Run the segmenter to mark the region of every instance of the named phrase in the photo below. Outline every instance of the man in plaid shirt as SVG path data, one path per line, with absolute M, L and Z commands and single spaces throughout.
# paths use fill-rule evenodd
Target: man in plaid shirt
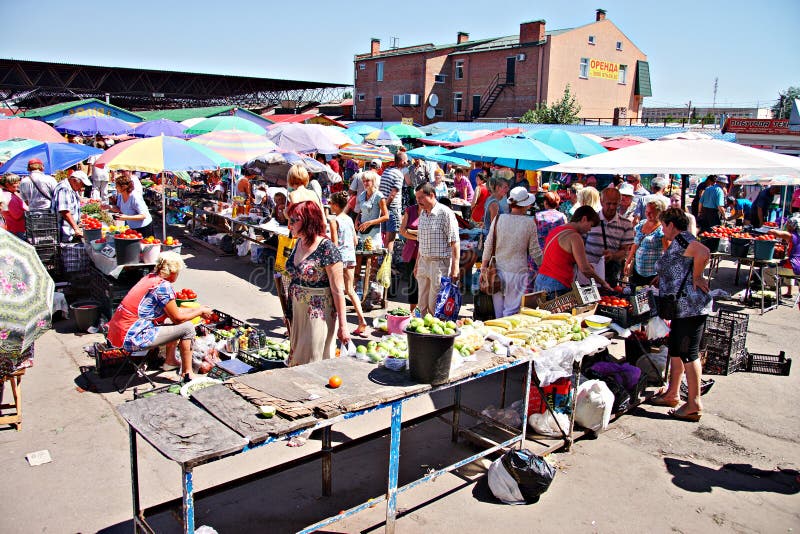
M 417 262 L 413 273 L 418 283 L 419 293 L 418 306 L 422 314 L 433 313 L 442 276 L 448 276 L 452 279 L 457 280 L 459 269 L 460 243 L 458 231 L 458 225 L 454 212 L 437 201 L 433 184 L 425 183 L 417 187 L 415 194 L 416 200 L 420 208 L 417 237 L 419 245 Z
M 93 185 L 84 171 L 74 171 L 68 178 L 60 182 L 53 191 L 53 210 L 58 214 L 61 225 L 61 242 L 68 243 L 74 240 L 79 241 L 83 236 L 83 232 L 78 224 L 80 221 L 80 204 L 81 192 L 85 186 Z

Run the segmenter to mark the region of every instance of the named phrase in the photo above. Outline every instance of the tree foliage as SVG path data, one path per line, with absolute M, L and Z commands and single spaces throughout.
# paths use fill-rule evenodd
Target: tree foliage
M 569 83 L 566 85 L 562 98 L 550 105 L 546 103 L 539 103 L 535 109 L 528 110 L 521 118 L 519 122 L 526 123 L 555 124 L 574 124 L 579 122 L 578 114 L 580 113 L 581 107 L 577 102 L 575 97 L 571 92 Z
M 775 105 L 771 109 L 774 119 L 788 119 L 790 116 L 793 100 L 800 98 L 800 87 L 794 86 L 790 86 L 786 91 L 779 93 L 779 98 Z

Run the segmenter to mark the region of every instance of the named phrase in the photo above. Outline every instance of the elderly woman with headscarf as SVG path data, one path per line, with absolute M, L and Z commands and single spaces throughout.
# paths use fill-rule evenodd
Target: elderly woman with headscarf
M 191 380 L 192 366 L 192 343 L 195 337 L 195 327 L 191 320 L 201 316 L 208 319 L 214 311 L 206 306 L 194 308 L 182 308 L 177 305 L 174 284 L 185 265 L 180 256 L 173 252 L 164 252 L 159 256 L 152 273 L 144 277 L 130 290 L 116 310 L 108 324 L 108 340 L 114 346 L 132 352 L 146 350 L 166 344 L 165 368 L 181 367 L 180 375 L 185 382 Z M 180 350 L 180 361 L 176 357 L 176 349 Z M 169 318 L 172 324 L 163 324 Z

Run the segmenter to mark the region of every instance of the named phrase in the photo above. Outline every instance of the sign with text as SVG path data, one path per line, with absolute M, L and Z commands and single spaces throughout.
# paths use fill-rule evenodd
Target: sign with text
M 401 120 L 401 124 L 405 125 L 409 125 L 413 126 L 413 118 L 402 118 Z
M 800 132 L 791 131 L 789 128 L 789 119 L 764 119 L 742 118 L 728 118 L 725 123 L 722 129 L 723 133 L 768 134 L 777 135 L 800 135 Z
M 590 59 L 589 72 L 589 77 L 613 80 L 618 80 L 619 76 L 619 64 L 611 62 L 595 59 Z

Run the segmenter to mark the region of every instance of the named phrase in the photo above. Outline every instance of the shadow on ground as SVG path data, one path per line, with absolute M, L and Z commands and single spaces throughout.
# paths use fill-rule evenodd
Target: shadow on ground
M 756 468 L 748 464 L 738 464 L 728 463 L 716 469 L 699 465 L 687 460 L 668 457 L 664 459 L 668 471 L 673 477 L 673 484 L 687 491 L 696 492 L 711 492 L 714 487 L 735 491 L 758 492 L 768 492 L 789 495 L 797 494 L 800 490 L 800 476 L 796 470 L 785 469 L 768 471 Z

